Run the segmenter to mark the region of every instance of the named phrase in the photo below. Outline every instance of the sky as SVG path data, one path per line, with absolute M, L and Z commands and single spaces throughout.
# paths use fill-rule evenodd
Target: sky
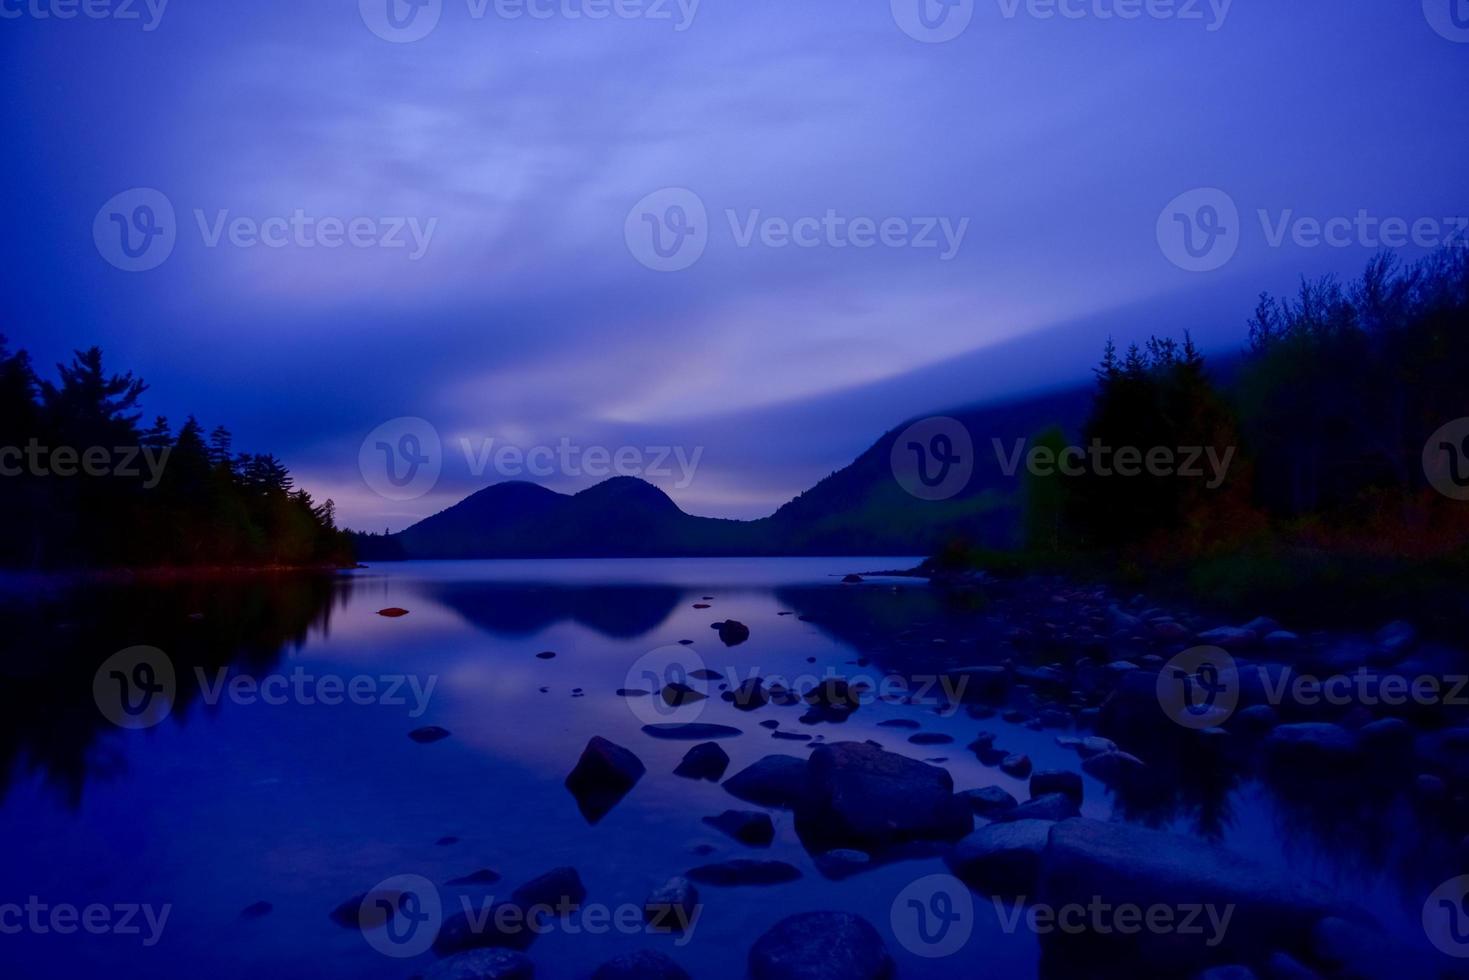
M 1190 330 L 1209 352 L 1238 351 L 1258 292 L 1290 292 L 1302 275 L 1353 275 L 1384 244 L 1410 258 L 1465 232 L 1464 164 L 1469 111 L 1469 0 L 1342 4 L 1325 0 L 873 0 L 360 0 L 170 0 L 0 0 L 5 235 L 0 237 L 0 331 L 45 367 L 92 343 L 150 383 L 146 411 L 233 429 L 237 449 L 275 453 L 351 527 L 399 529 L 494 481 L 522 477 L 570 492 L 622 471 L 646 476 L 693 514 L 749 518 L 769 513 L 906 419 L 1086 381 L 1105 341 Z M 371 475 L 375 453 L 432 451 L 434 479 L 401 489 Z

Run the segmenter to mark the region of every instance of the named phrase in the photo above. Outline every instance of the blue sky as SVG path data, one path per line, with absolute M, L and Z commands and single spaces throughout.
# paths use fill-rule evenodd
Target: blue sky
M 1418 224 L 1402 249 L 1411 258 L 1469 209 L 1463 190 L 1469 59 L 1467 0 L 1386 3 L 1063 0 L 967 0 L 949 14 L 963 32 L 939 44 L 909 36 L 917 0 L 602 4 L 627 16 L 575 17 L 584 0 L 442 0 L 431 32 L 405 44 L 380 37 L 388 0 L 129 5 L 140 17 L 56 18 L 66 0 L 0 0 L 7 169 L 0 330 L 46 365 L 92 342 L 151 382 L 148 411 L 230 425 L 239 448 L 277 452 L 316 495 L 335 497 L 348 524 L 399 528 L 497 477 L 470 472 L 459 443 L 699 449 L 695 479 L 653 477 L 691 513 L 749 517 L 766 513 L 848 460 L 893 423 L 946 407 L 1084 379 L 1104 340 L 1191 329 L 1209 350 L 1237 349 L 1256 292 L 1290 290 L 1300 274 L 1353 273 L 1376 251 L 1383 218 Z M 426 418 L 444 439 L 444 475 L 427 495 L 400 502 L 375 495 L 358 472 L 358 450 L 370 430 L 399 415 Z M 157 190 L 174 210 L 173 250 L 146 272 L 117 268 L 93 232 L 104 203 L 137 187 Z M 703 253 L 677 272 L 647 268 L 635 205 L 667 188 L 685 188 L 702 207 Z M 1224 243 L 1194 272 L 1167 230 L 1217 215 L 1226 200 Z M 362 245 L 323 246 L 323 218 L 357 223 Z M 1310 221 L 1334 220 L 1334 244 L 1314 244 Z M 884 240 L 859 248 L 861 222 L 889 229 Z M 540 482 L 572 490 L 591 480 L 560 472 Z M 797 226 L 810 247 L 779 243 Z M 546 16 L 505 16 L 525 2 Z

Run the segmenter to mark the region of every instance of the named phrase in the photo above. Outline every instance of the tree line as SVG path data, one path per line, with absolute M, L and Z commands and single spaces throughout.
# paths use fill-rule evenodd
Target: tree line
M 69 364 L 58 364 L 55 380 L 39 377 L 26 351 L 13 351 L 0 335 L 0 506 L 10 530 L 0 538 L 0 566 L 30 568 L 345 564 L 352 560 L 350 537 L 337 528 L 332 500 L 316 503 L 275 456 L 234 452 L 230 432 L 221 426 L 208 431 L 191 415 L 176 431 L 162 415 L 144 426 L 140 402 L 148 386 L 130 373 L 114 374 L 105 369 L 100 348 L 77 351 Z

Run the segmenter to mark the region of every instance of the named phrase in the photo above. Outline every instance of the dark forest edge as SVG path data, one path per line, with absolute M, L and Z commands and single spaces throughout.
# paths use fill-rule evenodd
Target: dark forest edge
M 1409 266 L 1381 254 L 1347 287 L 1331 277 L 1303 282 L 1295 298 L 1262 297 L 1249 323 L 1249 343 L 1227 383 L 1214 379 L 1190 341 L 1154 337 L 1121 353 L 1108 341 L 1081 441 L 1115 447 L 1207 447 L 1219 459 L 1232 452 L 1227 478 L 1217 486 L 1173 476 L 1026 475 L 1023 493 L 1023 547 L 1003 552 L 958 536 L 924 565 L 944 578 L 981 568 L 991 572 L 1062 571 L 1123 580 L 1236 611 L 1263 607 L 1320 621 L 1392 606 L 1457 626 L 1464 612 L 1461 593 L 1469 572 L 1469 503 L 1434 487 L 1427 473 L 1428 450 L 1443 454 L 1444 478 L 1469 497 L 1469 428 L 1436 447 L 1434 433 L 1469 414 L 1469 249 L 1445 249 Z M 1055 428 L 1033 437 L 1032 444 L 1061 450 L 1065 436 Z
M 175 433 L 162 415 L 144 429 L 139 404 L 147 386 L 131 374 L 108 374 L 99 348 L 78 351 L 69 365 L 59 363 L 55 382 L 38 376 L 26 351 L 12 352 L 0 335 L 0 507 L 10 526 L 0 540 L 0 566 L 38 570 L 165 569 L 187 567 L 197 574 L 209 569 L 337 567 L 353 562 L 350 536 L 336 527 L 333 501 L 317 504 L 273 455 L 234 453 L 229 430 L 218 426 L 208 434 L 192 415 Z

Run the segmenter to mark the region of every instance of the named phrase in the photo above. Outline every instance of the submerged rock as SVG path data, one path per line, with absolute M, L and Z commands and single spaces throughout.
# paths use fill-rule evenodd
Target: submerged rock
M 450 879 L 445 883 L 450 886 L 482 885 L 493 884 L 501 880 L 501 875 L 496 871 L 489 869 L 479 869 L 467 875 Z
M 842 848 L 832 850 L 816 855 L 814 859 L 818 870 L 826 877 L 839 880 L 850 876 L 871 867 L 871 855 L 859 850 Z
M 753 980 L 886 980 L 894 974 L 894 964 L 877 930 L 863 918 L 849 913 L 819 911 L 803 913 L 783 919 L 758 939 L 749 952 L 749 970 Z
M 389 607 L 380 610 L 376 613 L 380 616 L 388 618 L 398 618 L 409 614 L 408 610 L 398 607 Z
M 644 725 L 641 730 L 651 737 L 670 740 L 702 740 L 733 737 L 743 734 L 739 728 L 724 725 L 701 723 L 663 723 Z
M 430 744 L 448 738 L 451 734 L 448 730 L 438 726 L 425 726 L 409 732 L 408 737 L 418 744 Z
M 650 893 L 644 904 L 644 917 L 653 930 L 661 932 L 685 933 L 692 927 L 698 914 L 699 898 L 697 888 L 685 877 L 673 877 Z
M 1028 820 L 1060 821 L 1079 816 L 1080 811 L 1077 802 L 1070 796 L 1060 793 L 1053 793 L 1034 798 L 1011 809 L 993 814 L 992 819 L 997 822 L 1006 822 Z
M 512 892 L 511 901 L 523 909 L 548 909 L 560 914 L 576 910 L 585 900 L 588 893 L 575 868 L 564 866 L 556 868 L 521 885 Z
M 1005 757 L 999 764 L 1001 771 L 1016 778 L 1026 778 L 1032 772 L 1032 762 L 1028 756 L 1022 753 L 1015 753 Z
M 767 846 L 773 841 L 774 833 L 773 823 L 769 815 L 760 811 L 727 810 L 717 816 L 703 817 L 703 822 L 716 828 L 743 843 L 753 846 Z
M 260 901 L 252 904 L 243 909 L 240 914 L 240 918 L 247 920 L 252 920 L 261 918 L 269 914 L 273 909 L 272 903 L 265 901 Z
M 1044 770 L 1033 772 L 1029 784 L 1031 798 L 1037 798 L 1058 792 L 1069 797 L 1079 806 L 1083 798 L 1083 784 L 1079 773 L 1061 770 Z
M 691 748 L 674 771 L 675 775 L 693 779 L 707 780 L 716 782 L 722 778 L 730 762 L 728 754 L 715 742 L 705 742 Z
M 530 980 L 534 975 L 534 967 L 530 960 L 521 953 L 506 949 L 480 949 L 451 956 L 433 965 L 424 976 L 425 980 Z
M 681 706 L 706 699 L 707 695 L 679 682 L 668 683 L 661 691 L 660 696 L 666 705 L 672 707 Z
M 686 874 L 689 879 L 700 883 L 723 886 L 770 885 L 788 882 L 802 877 L 800 870 L 783 861 L 744 859 L 734 859 L 727 861 L 695 867 Z
M 642 950 L 614 958 L 601 966 L 592 974 L 592 980 L 690 980 L 690 975 L 669 957 L 658 951 Z

